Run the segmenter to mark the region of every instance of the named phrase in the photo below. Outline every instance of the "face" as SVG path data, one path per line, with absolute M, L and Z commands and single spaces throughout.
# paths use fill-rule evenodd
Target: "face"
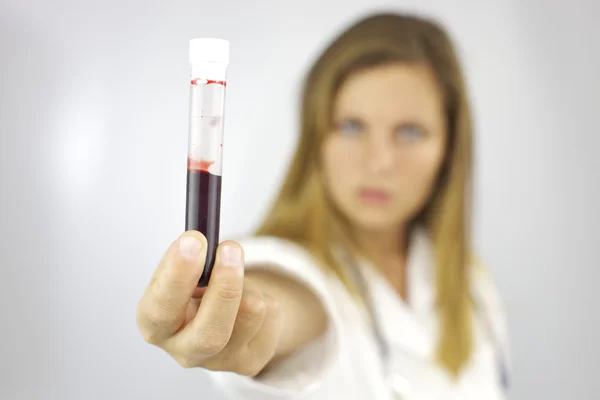
M 349 77 L 341 87 L 334 104 L 332 130 L 325 141 L 321 159 L 328 194 L 338 208 L 356 229 L 368 231 L 385 231 L 397 229 L 410 222 L 423 207 L 432 194 L 445 154 L 447 135 L 441 94 L 432 71 L 425 66 L 405 64 L 390 64 L 360 71 Z

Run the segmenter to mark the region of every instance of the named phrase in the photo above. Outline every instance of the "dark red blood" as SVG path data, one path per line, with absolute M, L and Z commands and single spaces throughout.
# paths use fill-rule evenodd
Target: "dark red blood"
M 187 180 L 186 217 L 185 230 L 195 230 L 200 232 L 206 237 L 208 246 L 207 251 L 204 269 L 198 284 L 198 288 L 207 286 L 214 264 L 216 256 L 216 252 L 219 241 L 220 207 L 221 197 L 221 176 L 215 175 L 202 168 L 188 168 Z M 188 161 L 188 165 L 197 165 L 193 163 Z

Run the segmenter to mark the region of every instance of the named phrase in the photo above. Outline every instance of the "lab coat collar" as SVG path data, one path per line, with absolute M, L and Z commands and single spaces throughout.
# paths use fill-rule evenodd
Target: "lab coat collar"
M 392 351 L 398 352 L 419 359 L 427 359 L 432 355 L 434 336 L 434 321 L 432 317 L 433 305 L 433 263 L 431 243 L 427 231 L 421 227 L 416 227 L 411 234 L 406 265 L 408 285 L 408 300 L 405 302 L 383 276 L 379 275 L 375 283 L 375 289 L 371 290 L 377 295 L 375 301 L 379 311 L 387 315 L 380 315 L 379 321 L 382 325 L 382 329 L 392 347 Z
M 392 348 L 393 352 L 409 356 L 414 359 L 423 360 L 431 357 L 434 345 L 436 327 L 433 303 L 434 297 L 434 269 L 432 245 L 426 229 L 422 227 L 416 227 L 411 234 L 407 262 L 408 294 L 408 303 L 404 301 L 378 270 L 367 260 L 360 260 L 360 266 L 367 283 L 377 315 L 377 321 L 385 338 Z

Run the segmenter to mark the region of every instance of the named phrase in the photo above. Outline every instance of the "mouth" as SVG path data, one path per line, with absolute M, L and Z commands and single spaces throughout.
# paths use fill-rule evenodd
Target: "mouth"
M 379 189 L 369 188 L 363 188 L 359 190 L 359 197 L 361 201 L 368 204 L 379 205 L 384 205 L 390 202 L 392 198 L 391 193 L 387 191 Z

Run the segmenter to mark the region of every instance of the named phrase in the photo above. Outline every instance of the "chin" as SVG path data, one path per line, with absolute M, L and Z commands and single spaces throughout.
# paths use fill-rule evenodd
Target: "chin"
M 368 231 L 387 231 L 398 228 L 404 224 L 406 220 L 400 217 L 391 216 L 389 210 L 387 213 L 383 210 L 371 210 L 363 209 L 360 214 L 356 214 L 349 217 L 355 227 L 361 230 Z

